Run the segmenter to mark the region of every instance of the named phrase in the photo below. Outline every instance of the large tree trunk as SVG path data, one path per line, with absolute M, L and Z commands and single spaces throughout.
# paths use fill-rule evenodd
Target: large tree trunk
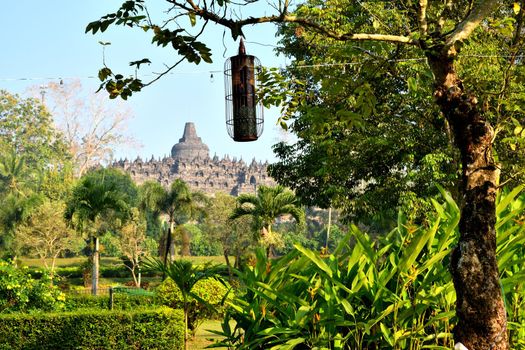
M 481 112 L 477 105 L 477 99 L 466 92 L 454 69 L 454 58 L 448 53 L 428 54 L 429 62 L 434 74 L 436 83 L 435 97 L 440 108 L 453 130 L 455 145 L 460 149 L 462 170 L 461 193 L 463 197 L 461 212 L 459 245 L 453 251 L 451 259 L 451 271 L 457 296 L 456 313 L 459 321 L 454 330 L 454 340 L 461 343 L 469 350 L 509 350 L 506 323 L 506 313 L 500 287 L 498 267 L 496 258 L 495 203 L 499 180 L 499 170 L 492 154 L 493 129 Z

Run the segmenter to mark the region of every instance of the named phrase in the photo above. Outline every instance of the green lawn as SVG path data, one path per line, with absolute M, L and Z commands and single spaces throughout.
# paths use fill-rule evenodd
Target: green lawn
M 194 339 L 190 339 L 188 346 L 189 349 L 196 350 L 205 349 L 205 347 L 213 343 L 213 339 L 218 339 L 218 336 L 208 331 L 208 330 L 212 330 L 221 331 L 221 320 L 207 320 L 197 329 L 197 333 Z M 220 349 L 227 349 L 225 348 L 217 348 Z
M 177 258 L 179 258 L 192 261 L 192 262 L 197 264 L 201 264 L 209 262 L 216 264 L 224 264 L 225 260 L 223 256 L 190 256 L 182 257 L 178 256 Z M 87 261 L 87 257 L 76 257 L 72 258 L 58 258 L 56 261 L 56 266 L 76 266 L 81 264 Z M 102 266 L 111 266 L 118 265 L 122 264 L 121 260 L 116 257 L 102 257 L 100 261 Z M 29 258 L 20 258 L 23 264 L 32 267 L 43 267 L 44 265 L 41 259 Z

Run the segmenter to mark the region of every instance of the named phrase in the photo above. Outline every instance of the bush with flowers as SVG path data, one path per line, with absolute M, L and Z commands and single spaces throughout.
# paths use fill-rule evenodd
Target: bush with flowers
M 52 279 L 44 272 L 41 278 L 37 280 L 33 279 L 29 273 L 27 267 L 19 267 L 12 261 L 0 260 L 0 313 L 7 313 L 11 312 L 40 310 L 45 311 L 59 310 L 64 308 L 65 295 L 56 287 L 52 285 Z

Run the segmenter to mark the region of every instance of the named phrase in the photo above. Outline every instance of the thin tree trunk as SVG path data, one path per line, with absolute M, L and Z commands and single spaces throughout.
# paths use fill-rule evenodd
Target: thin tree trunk
M 188 316 L 189 310 L 186 299 L 184 302 L 184 342 L 185 350 L 188 350 Z
M 166 244 L 164 254 L 164 266 L 167 266 L 167 262 L 168 256 L 170 250 L 172 237 L 171 230 L 171 222 L 170 225 L 168 228 L 167 236 L 166 240 Z M 162 280 L 164 281 L 166 277 L 165 271 L 163 271 Z
M 328 246 L 330 235 L 331 230 L 332 212 L 332 208 L 330 205 L 328 213 L 328 223 L 326 236 L 325 247 L 326 252 L 328 252 Z
M 229 280 L 231 282 L 233 278 L 232 268 L 229 257 L 229 251 L 226 247 L 224 250 L 223 248 L 223 255 L 225 259 L 226 265 L 228 270 Z
M 174 261 L 175 257 L 175 244 L 174 235 L 173 237 L 175 230 L 175 223 L 171 221 L 170 225 L 169 238 L 169 242 L 168 249 L 170 257 L 170 262 Z
M 188 230 L 183 226 L 179 226 L 179 231 L 181 231 L 182 241 L 181 255 L 184 256 L 189 256 L 191 255 L 190 246 L 190 236 Z
M 53 255 L 51 263 L 50 273 L 50 277 L 51 281 L 50 280 L 50 285 L 53 286 L 54 282 L 54 278 L 55 270 L 56 260 L 59 254 L 59 252 L 54 255 Z
M 463 200 L 459 230 L 460 234 L 458 246 L 454 249 L 451 259 L 451 271 L 457 296 L 456 313 L 459 321 L 454 330 L 454 340 L 460 342 L 469 350 L 508 350 L 506 314 L 501 292 L 496 254 L 496 240 L 495 225 L 496 221 L 495 204 L 499 180 L 499 170 L 492 154 L 493 129 L 478 109 L 476 97 L 465 92 L 461 81 L 454 70 L 454 62 L 449 53 L 436 55 L 429 54 L 428 58 L 436 80 L 435 98 L 445 117 L 450 124 L 454 135 L 454 141 L 461 154 L 462 175 L 461 190 Z
M 97 236 L 93 237 L 93 258 L 92 279 L 92 293 L 93 295 L 97 295 L 97 291 L 99 283 L 99 241 Z

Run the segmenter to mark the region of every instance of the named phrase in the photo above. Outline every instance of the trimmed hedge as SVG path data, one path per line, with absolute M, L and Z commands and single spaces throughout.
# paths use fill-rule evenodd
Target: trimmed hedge
M 184 335 L 183 311 L 163 307 L 163 308 L 126 311 L 85 310 L 74 312 L 35 314 L 18 314 L 0 315 L 0 350 L 33 350 L 77 349 L 82 350 L 101 349 L 171 349 L 183 349 Z

